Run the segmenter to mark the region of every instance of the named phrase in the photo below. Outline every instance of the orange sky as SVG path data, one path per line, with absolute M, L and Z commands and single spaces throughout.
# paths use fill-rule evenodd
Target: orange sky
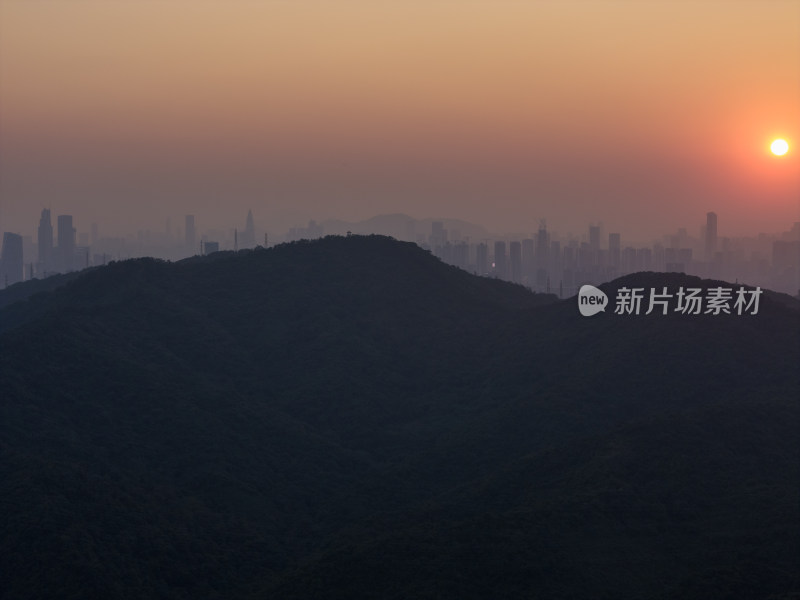
M 379 213 L 404 212 L 416 217 L 452 217 L 475 221 L 499 232 L 532 230 L 543 217 L 558 231 L 583 231 L 590 220 L 643 239 L 686 225 L 692 233 L 711 209 L 719 214 L 721 235 L 787 230 L 800 213 L 800 1 L 596 2 L 404 2 L 110 1 L 1 0 L 0 5 L 0 228 L 30 234 L 44 205 L 75 216 L 79 232 L 96 220 L 107 232 L 163 226 L 164 219 L 194 212 L 202 225 L 237 226 L 251 206 L 260 225 L 277 231 L 312 218 L 364 219 Z M 767 154 L 772 138 L 785 137 L 793 147 L 783 159 Z

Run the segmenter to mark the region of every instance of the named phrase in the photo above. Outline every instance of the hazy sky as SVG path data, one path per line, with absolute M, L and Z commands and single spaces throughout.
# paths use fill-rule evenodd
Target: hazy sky
M 95 220 L 106 233 L 163 227 L 168 216 L 177 224 L 185 213 L 196 213 L 199 228 L 243 226 L 247 209 L 252 207 L 258 225 L 276 231 L 316 218 L 363 219 L 381 213 L 404 212 L 416 217 L 451 217 L 475 221 L 497 232 L 533 230 L 541 217 L 557 230 L 583 231 L 591 220 L 638 238 L 687 226 L 693 234 L 710 209 L 718 212 L 720 235 L 787 230 L 800 214 L 800 1 L 467 1 L 347 1 L 0 0 L 0 229 L 33 234 L 41 208 L 74 215 L 79 232 Z M 769 143 L 778 136 L 790 141 L 790 153 L 780 158 L 770 155 Z

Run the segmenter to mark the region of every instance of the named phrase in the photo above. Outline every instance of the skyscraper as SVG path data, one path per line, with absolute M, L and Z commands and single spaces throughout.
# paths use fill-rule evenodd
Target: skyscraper
M 40 221 L 38 228 L 38 261 L 37 270 L 39 276 L 45 276 L 54 270 L 53 257 L 53 229 L 51 221 L 51 214 L 49 209 L 43 209 L 41 214 Z
M 596 256 L 600 248 L 600 227 L 596 226 L 590 225 L 589 230 L 589 243 L 592 254 Z
M 548 277 L 548 254 L 550 238 L 546 228 L 546 221 L 542 218 L 536 238 L 536 271 L 532 287 L 537 291 L 545 291 Z
M 495 276 L 501 279 L 506 279 L 508 275 L 506 251 L 506 245 L 504 241 L 496 241 L 494 245 Z
M 717 244 L 717 215 L 713 212 L 707 212 L 707 218 L 705 236 L 706 260 L 713 260 Z
M 459 241 L 452 246 L 452 264 L 462 269 L 467 270 L 469 261 L 469 245 L 464 241 Z
M 518 241 L 512 241 L 510 244 L 510 253 L 511 281 L 517 283 L 521 283 L 522 275 L 522 258 L 521 243 Z
M 251 248 L 255 246 L 255 229 L 253 216 L 251 210 L 249 210 L 247 216 L 245 228 L 240 237 L 239 244 L 239 248 Z
M 443 222 L 438 221 L 434 221 L 431 226 L 432 230 L 430 239 L 430 243 L 431 247 L 435 249 L 438 246 L 443 246 L 448 239 L 447 235 L 447 231 L 444 227 Z
M 4 234 L 2 246 L 2 255 L 0 258 L 0 285 L 6 287 L 22 281 L 23 279 L 23 243 L 22 236 L 14 233 L 6 232 Z
M 72 215 L 59 215 L 57 219 L 58 231 L 58 254 L 59 270 L 62 272 L 69 272 L 74 270 L 75 242 L 76 229 L 73 226 Z
M 487 244 L 482 242 L 477 245 L 476 250 L 476 262 L 477 274 L 483 276 L 487 275 L 489 271 L 488 264 L 488 248 Z
M 609 264 L 617 271 L 619 270 L 621 257 L 621 235 L 618 233 L 609 233 L 609 238 L 608 242 L 609 246 Z
M 542 220 L 536 237 L 536 266 L 540 269 L 546 269 L 549 244 L 549 236 L 547 232 L 545 220 Z
M 185 215 L 185 241 L 187 250 L 194 255 L 196 249 L 195 246 L 196 242 L 195 223 L 195 219 L 194 215 Z
M 535 243 L 533 238 L 527 238 L 522 240 L 521 244 L 523 277 L 529 285 L 534 280 L 535 272 Z
M 551 240 L 550 244 L 547 270 L 548 272 L 548 280 L 555 281 L 561 277 L 562 265 L 562 250 L 560 241 L 555 240 Z

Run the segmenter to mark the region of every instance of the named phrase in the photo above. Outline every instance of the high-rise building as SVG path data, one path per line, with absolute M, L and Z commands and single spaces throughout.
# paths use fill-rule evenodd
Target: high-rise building
M 779 270 L 792 269 L 796 269 L 800 268 L 800 241 L 794 240 L 775 240 L 772 246 L 772 264 L 774 268 Z
M 75 251 L 76 241 L 75 239 L 76 231 L 73 225 L 72 215 L 59 215 L 57 219 L 58 233 L 58 242 L 57 242 L 59 269 L 62 272 L 69 272 L 74 270 Z
M 521 243 L 518 241 L 512 241 L 510 244 L 510 256 L 511 280 L 516 283 L 521 283 L 522 277 L 522 258 Z
M 438 246 L 443 246 L 448 239 L 447 232 L 442 221 L 434 221 L 431 226 L 432 232 L 431 231 L 430 243 L 431 247 L 435 249 Z
M 91 248 L 87 245 L 79 245 L 75 247 L 74 264 L 75 268 L 79 269 L 88 268 L 90 265 L 90 252 Z
M 469 245 L 464 241 L 460 241 L 452 245 L 452 264 L 467 271 L 469 259 Z
M 618 271 L 620 266 L 621 254 L 621 235 L 618 233 L 609 233 L 609 238 L 608 242 L 609 246 L 609 265 L 613 268 Z
M 706 260 L 712 260 L 716 251 L 717 241 L 717 215 L 713 212 L 709 212 L 707 215 L 705 238 Z
M 249 210 L 247 215 L 245 228 L 240 237 L 239 248 L 251 248 L 255 246 L 255 228 L 253 216 L 251 210 Z
M 477 274 L 481 276 L 487 275 L 489 271 L 488 258 L 488 247 L 486 243 L 479 243 L 476 248 L 476 264 Z
M 642 271 L 652 271 L 652 249 L 645 247 L 637 249 L 637 261 L 638 269 Z
M 506 245 L 504 241 L 496 241 L 494 245 L 494 261 L 495 269 L 494 271 L 497 278 L 506 279 L 508 275 L 506 249 Z
M 404 235 L 404 241 L 414 241 L 416 238 L 416 222 L 413 220 L 409 220 L 405 222 Z
M 626 247 L 622 252 L 622 271 L 626 274 L 635 272 L 639 270 L 639 266 L 638 262 L 636 249 L 632 247 Z M 682 267 L 674 270 L 678 271 L 683 271 Z
M 562 265 L 562 250 L 560 241 L 555 240 L 551 240 L 550 244 L 547 270 L 549 278 L 552 280 L 558 279 L 561 275 Z
M 194 215 L 185 215 L 185 242 L 187 250 L 194 255 L 196 249 L 195 246 L 196 242 L 195 221 Z
M 3 234 L 2 253 L 0 257 L 0 286 L 7 287 L 23 280 L 23 243 L 22 236 L 14 233 L 7 232 Z
M 563 291 L 568 295 L 574 294 L 575 280 L 575 275 L 577 268 L 577 254 L 578 246 L 577 241 L 572 240 L 563 248 L 562 257 L 562 270 L 561 279 L 563 282 Z
M 550 237 L 546 228 L 546 221 L 542 218 L 536 237 L 536 257 L 535 255 L 536 267 L 532 288 L 537 291 L 545 291 L 547 287 Z
M 38 268 L 37 266 L 38 275 L 43 277 L 54 270 L 53 257 L 53 229 L 51 221 L 51 214 L 49 209 L 43 209 L 41 214 L 40 221 L 38 228 Z
M 596 256 L 600 248 L 600 227 L 590 225 L 589 230 L 589 243 L 591 251 Z
M 522 260 L 523 278 L 529 284 L 533 281 L 535 270 L 535 243 L 533 238 L 526 238 L 521 241 Z
M 546 222 L 542 219 L 536 238 L 536 264 L 539 269 L 546 269 L 549 244 L 549 236 L 546 227 Z

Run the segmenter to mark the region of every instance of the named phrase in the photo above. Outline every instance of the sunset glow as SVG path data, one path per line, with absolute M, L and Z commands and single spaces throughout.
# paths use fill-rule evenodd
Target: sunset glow
M 772 142 L 770 147 L 773 154 L 781 156 L 787 153 L 789 148 L 788 144 L 785 140 L 781 139 L 777 139 Z
M 0 2 L 0 218 L 11 231 L 29 226 L 43 207 L 98 221 L 111 231 L 154 227 L 192 212 L 200 222 L 221 222 L 250 209 L 277 230 L 304 224 L 309 218 L 358 220 L 401 211 L 416 217 L 447 216 L 478 222 L 496 231 L 531 229 L 543 218 L 562 230 L 582 230 L 590 220 L 652 236 L 702 219 L 707 207 L 718 206 L 728 234 L 757 228 L 779 231 L 798 219 L 799 180 L 785 169 L 779 173 L 762 164 L 765 130 L 788 140 L 799 138 L 800 13 L 791 2 L 495 2 L 446 3 L 360 2 L 139 2 L 135 0 L 68 2 Z M 770 208 L 753 213 L 754 197 Z

